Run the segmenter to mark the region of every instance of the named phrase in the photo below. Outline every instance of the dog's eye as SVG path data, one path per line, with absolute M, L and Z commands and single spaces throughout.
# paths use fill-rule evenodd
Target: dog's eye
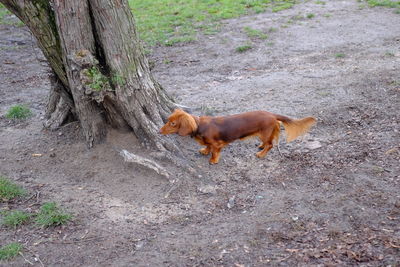
M 170 125 L 173 127 L 177 126 L 176 125 L 176 123 L 174 122 L 170 122 Z

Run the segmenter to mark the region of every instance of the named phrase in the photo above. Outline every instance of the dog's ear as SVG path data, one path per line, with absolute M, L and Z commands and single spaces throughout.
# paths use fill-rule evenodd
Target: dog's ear
M 177 108 L 176 110 L 175 108 L 172 114 L 179 114 L 179 115 L 183 113 L 186 113 L 181 109 Z
M 178 134 L 182 136 L 186 136 L 192 133 L 197 130 L 197 124 L 194 118 L 190 114 L 183 112 L 179 118 L 179 129 Z

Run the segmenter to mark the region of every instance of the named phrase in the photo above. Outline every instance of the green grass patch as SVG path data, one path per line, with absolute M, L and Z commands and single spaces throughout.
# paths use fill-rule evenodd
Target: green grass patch
M 202 1 L 196 0 L 128 0 L 137 21 L 137 25 L 140 37 L 144 41 L 151 46 L 159 44 L 166 45 L 173 45 L 180 42 L 189 42 L 195 40 L 198 33 L 215 34 L 219 31 L 219 27 L 215 27 L 221 20 L 233 18 L 248 14 L 260 13 L 269 10 L 276 12 L 292 7 L 296 1 L 292 0 L 283 0 L 279 1 L 267 0 L 206 0 Z
M 25 26 L 24 25 L 24 23 L 18 19 L 16 18 L 12 18 L 12 20 L 9 16 L 13 14 L 5 8 L 3 4 L 0 3 L 0 24 L 13 25 L 19 27 Z
M 390 57 L 394 57 L 395 55 L 395 53 L 391 51 L 386 51 L 385 54 L 385 56 Z
M 277 12 L 287 9 L 291 8 L 294 4 L 294 1 L 283 1 L 285 2 L 281 2 L 272 8 L 272 12 Z
M 276 32 L 279 30 L 277 28 L 271 27 L 268 29 L 268 32 L 273 33 L 271 32 Z
M 176 36 L 171 38 L 167 40 L 166 40 L 164 44 L 167 46 L 172 46 L 177 43 L 188 43 L 186 42 L 194 41 L 196 39 L 194 35 L 185 35 L 181 36 Z
M 336 59 L 337 58 L 344 58 L 346 55 L 342 53 L 338 53 L 334 55 Z
M 5 177 L 4 176 L 0 176 L 0 200 L 3 201 L 8 201 L 18 197 L 20 197 L 26 194 L 25 190 L 21 187 L 17 185 Z
M 21 211 L 17 210 L 15 211 L 11 211 L 3 212 L 3 218 L 1 224 L 6 226 L 8 227 L 12 227 L 16 228 L 16 227 L 29 221 L 31 214 Z
M 1 261 L 10 260 L 17 256 L 22 250 L 22 245 L 18 243 L 10 243 L 10 244 L 2 246 L 0 249 L 0 259 Z
M 4 6 L 4 5 L 0 3 L 0 23 L 2 24 L 6 24 L 7 22 L 6 23 L 5 18 L 6 16 L 11 14 Z
M 39 212 L 36 216 L 35 221 L 37 225 L 44 227 L 54 226 L 61 225 L 66 223 L 72 219 L 72 215 L 66 213 L 59 208 L 55 202 L 49 202 L 42 205 Z
M 269 36 L 260 30 L 254 29 L 250 27 L 244 27 L 243 29 L 245 33 L 246 33 L 248 37 L 252 38 L 267 39 L 268 37 Z
M 251 45 L 242 45 L 244 46 L 240 46 L 235 49 L 237 51 L 235 52 L 241 53 L 245 52 L 253 48 L 252 47 Z
M 370 7 L 374 7 L 379 6 L 393 8 L 400 8 L 400 1 L 382 0 L 367 0 L 367 2 Z
M 309 13 L 309 15 L 308 13 L 306 17 L 309 19 L 311 19 L 315 17 L 315 14 L 311 13 Z
M 6 118 L 14 120 L 22 120 L 26 119 L 32 115 L 32 113 L 30 109 L 25 105 L 15 105 L 11 107 L 10 107 L 6 114 Z

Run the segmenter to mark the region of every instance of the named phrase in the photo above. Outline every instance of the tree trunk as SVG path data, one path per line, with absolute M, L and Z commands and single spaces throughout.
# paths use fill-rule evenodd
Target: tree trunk
M 167 138 L 161 138 L 158 133 L 158 129 L 175 105 L 160 85 L 156 82 L 151 73 L 135 28 L 133 16 L 126 0 L 0 0 L 8 9 L 16 15 L 30 28 L 54 73 L 51 82 L 52 86 L 47 107 L 45 127 L 58 128 L 68 117 L 74 117 L 79 120 L 89 147 L 105 138 L 107 126 L 123 129 L 131 129 L 138 138 L 147 147 L 151 146 L 161 150 L 177 150 L 176 146 Z

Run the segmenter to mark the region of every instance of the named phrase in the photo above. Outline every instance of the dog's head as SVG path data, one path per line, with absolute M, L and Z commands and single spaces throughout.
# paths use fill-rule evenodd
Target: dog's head
M 172 134 L 177 133 L 182 136 L 185 136 L 190 134 L 196 131 L 198 126 L 193 116 L 180 109 L 175 109 L 173 113 L 169 116 L 167 123 L 160 129 L 160 133 L 165 135 L 168 134 Z

